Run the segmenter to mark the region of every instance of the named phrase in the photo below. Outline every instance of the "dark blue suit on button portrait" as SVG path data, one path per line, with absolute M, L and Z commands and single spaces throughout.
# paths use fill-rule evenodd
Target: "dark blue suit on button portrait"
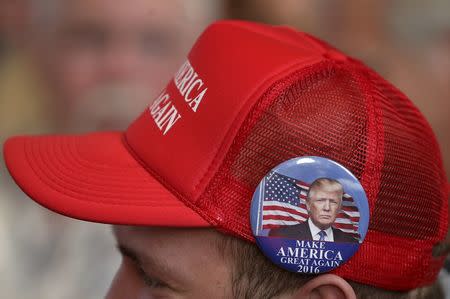
M 307 221 L 301 223 L 296 225 L 284 226 L 285 227 L 271 229 L 269 232 L 269 236 L 274 237 L 281 237 L 302 240 L 313 240 L 313 238 Z M 358 242 L 358 240 L 351 235 L 339 229 L 332 227 L 334 242 Z

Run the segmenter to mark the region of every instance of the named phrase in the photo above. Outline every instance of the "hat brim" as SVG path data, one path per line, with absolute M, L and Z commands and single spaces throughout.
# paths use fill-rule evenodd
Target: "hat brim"
M 147 171 L 131 154 L 124 144 L 122 132 L 103 132 L 83 135 L 59 136 L 21 136 L 11 138 L 4 143 L 4 154 L 6 165 L 14 180 L 27 195 L 43 206 L 58 213 L 74 218 L 88 221 L 115 224 L 178 227 L 210 227 L 209 223 L 182 202 Z

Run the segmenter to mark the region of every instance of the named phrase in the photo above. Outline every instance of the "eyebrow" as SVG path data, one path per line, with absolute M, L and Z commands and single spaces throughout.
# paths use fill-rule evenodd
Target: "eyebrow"
M 157 279 L 166 284 L 171 288 L 178 290 L 182 290 L 180 283 L 184 281 L 182 278 L 169 268 L 167 264 L 151 256 L 139 254 L 138 252 L 127 246 L 119 242 L 116 246 L 118 250 L 122 255 L 127 257 L 131 259 L 135 264 L 143 270 L 145 274 L 151 277 L 156 276 Z M 150 273 L 146 272 L 149 270 L 145 266 L 149 267 L 152 271 Z
M 140 254 L 136 251 L 131 248 L 126 246 L 126 245 L 119 243 L 116 246 L 120 253 L 124 256 L 128 257 L 134 262 L 140 266 L 144 266 L 146 265 L 157 269 L 164 270 L 164 272 L 169 272 L 167 265 L 149 256 Z

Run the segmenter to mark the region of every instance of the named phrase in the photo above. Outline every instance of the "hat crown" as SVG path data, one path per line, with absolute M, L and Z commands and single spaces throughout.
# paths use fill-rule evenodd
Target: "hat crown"
M 321 41 L 292 29 L 241 22 L 221 22 L 209 27 L 193 47 L 188 59 L 194 77 L 202 80 L 207 91 L 199 105 L 190 103 L 183 96 L 183 90 L 190 90 L 176 80 L 187 80 L 176 75 L 166 89 L 179 107 L 184 107 L 179 121 L 166 136 L 155 125 L 147 111 L 127 130 L 126 138 L 130 146 L 149 168 L 150 172 L 189 206 L 211 223 L 227 232 L 253 241 L 248 218 L 252 195 L 261 178 L 271 169 L 282 162 L 298 156 L 319 156 L 331 159 L 345 166 L 359 179 L 367 194 L 371 216 L 368 233 L 365 242 L 356 256 L 337 271 L 347 278 L 384 287 L 403 289 L 431 282 L 442 264 L 443 257 L 433 258 L 431 254 L 432 247 L 445 237 L 447 225 L 447 186 L 438 145 L 431 129 L 425 119 L 407 97 L 373 71 L 357 60 L 348 57 Z M 395 273 L 410 273 L 408 282 Z M 391 246 L 394 242 L 406 247 L 402 249 Z M 392 260 L 400 251 L 404 258 Z M 379 256 L 377 261 L 364 257 L 368 256 Z M 386 275 L 375 281 L 381 271 Z M 362 266 L 367 270 L 363 274 L 359 271 Z M 147 137 L 151 144 L 142 142 Z M 418 250 L 417 241 L 423 245 Z

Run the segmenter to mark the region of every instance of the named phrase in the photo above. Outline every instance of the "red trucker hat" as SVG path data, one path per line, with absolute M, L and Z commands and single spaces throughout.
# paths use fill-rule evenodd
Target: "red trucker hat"
M 405 95 L 358 60 L 349 57 L 314 37 L 291 29 L 238 21 L 220 21 L 209 26 L 196 42 L 184 63 L 155 101 L 149 98 L 149 107 L 123 132 L 99 132 L 79 135 L 24 136 L 9 138 L 4 147 L 6 164 L 12 176 L 25 193 L 42 205 L 64 215 L 90 221 L 117 224 L 177 227 L 214 227 L 223 232 L 254 242 L 249 219 L 250 201 L 257 185 L 268 171 L 282 162 L 298 156 L 318 156 L 332 159 L 350 170 L 361 183 L 367 195 L 370 217 L 367 235 L 354 257 L 333 272 L 349 280 L 393 290 L 406 290 L 433 283 L 446 257 L 437 249 L 445 240 L 448 222 L 448 189 L 438 144 L 432 131 L 423 116 Z

